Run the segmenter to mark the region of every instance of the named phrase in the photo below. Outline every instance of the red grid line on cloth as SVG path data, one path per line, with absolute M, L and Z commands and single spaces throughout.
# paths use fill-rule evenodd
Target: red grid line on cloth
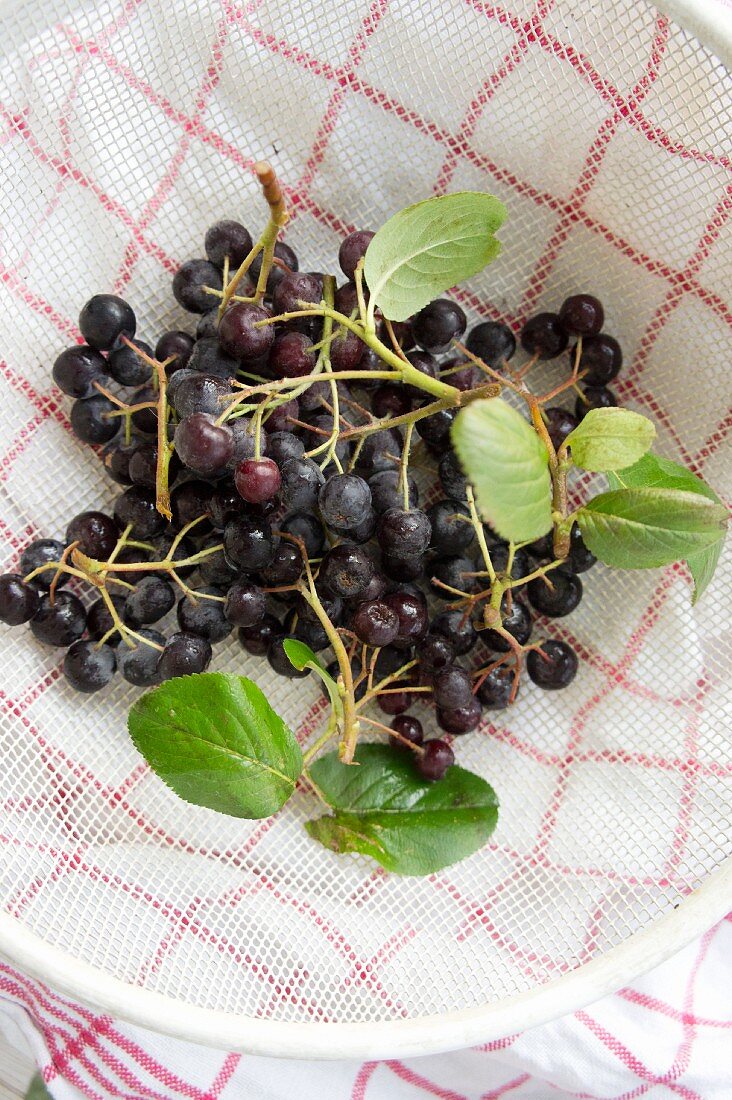
M 696 247 L 677 285 L 671 289 L 651 320 L 641 341 L 637 355 L 626 377 L 626 381 L 633 382 L 642 372 L 654 346 L 669 317 L 681 303 L 685 295 L 687 279 L 694 277 L 710 254 L 732 212 L 732 184 L 727 187 L 723 196 L 719 199 Z
M 578 181 L 570 195 L 566 210 L 562 215 L 548 241 L 529 281 L 519 313 L 526 317 L 543 290 L 547 280 L 575 222 L 575 212 L 581 210 L 598 176 L 611 142 L 623 117 L 622 111 L 617 109 L 603 121 L 587 154 Z M 633 108 L 647 96 L 658 76 L 669 33 L 669 21 L 660 15 L 656 20 L 650 54 L 645 66 L 643 75 L 632 89 L 629 102 Z
M 298 46 L 266 34 L 237 12 L 237 23 L 260 45 L 290 61 L 329 80 L 346 84 L 355 93 L 364 95 L 369 101 L 409 123 L 416 129 L 451 148 L 477 167 L 487 170 L 519 193 L 566 216 L 573 212 L 571 204 L 518 179 L 514 174 L 502 168 L 485 155 L 461 146 L 453 136 L 364 81 L 355 74 L 321 61 Z M 189 118 L 115 57 L 110 51 L 98 50 L 99 54 L 111 70 L 118 74 L 133 88 L 146 96 L 170 118 L 191 130 L 203 142 L 244 168 L 251 168 L 253 161 L 244 157 L 237 149 L 214 132 L 202 125 L 194 125 Z M 601 236 L 639 266 L 668 280 L 676 280 L 680 274 L 669 265 L 649 257 L 585 211 L 574 209 L 574 215 L 578 221 Z M 297 201 L 320 221 L 345 234 L 355 228 L 301 194 Z M 732 316 L 723 300 L 693 279 L 689 281 L 689 291 L 698 295 L 713 309 L 732 324 Z M 519 30 L 522 21 L 508 18 L 503 10 L 472 4 Z M 469 303 L 477 308 L 490 310 L 491 306 L 477 299 Z M 288 195 L 294 194 L 293 189 L 285 187 Z
M 540 20 L 554 5 L 548 0 L 540 0 L 527 20 L 517 27 L 512 22 L 512 28 L 517 35 L 517 40 L 502 60 L 498 68 L 484 80 L 479 92 L 470 103 L 464 115 L 454 139 L 451 143 L 433 189 L 439 195 L 449 186 L 460 158 L 459 150 L 466 148 L 473 136 L 477 125 L 484 111 L 503 82 L 525 59 L 530 43 L 535 40 L 537 29 L 540 25 Z

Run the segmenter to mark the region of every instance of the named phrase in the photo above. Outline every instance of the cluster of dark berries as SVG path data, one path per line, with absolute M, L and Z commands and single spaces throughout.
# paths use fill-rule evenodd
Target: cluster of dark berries
M 581 576 L 595 561 L 575 528 L 566 561 L 547 575 L 523 581 L 553 559 L 551 536 L 515 552 L 486 525 L 479 534 L 467 503 L 470 492 L 449 436 L 455 409 L 414 420 L 421 461 L 436 473 L 426 506 L 403 457 L 404 431 L 388 421 L 416 411 L 432 399 L 420 388 L 369 377 L 384 364 L 355 334 L 337 326 L 328 349 L 332 371 L 360 373 L 355 380 L 330 382 L 315 374 L 322 349 L 325 318 L 316 314 L 261 325 L 280 314 L 302 313 L 302 303 L 321 304 L 327 275 L 300 271 L 294 250 L 279 242 L 262 301 L 249 301 L 262 267 L 258 256 L 219 319 L 226 274 L 236 270 L 253 246 L 246 228 L 225 220 L 207 230 L 204 257 L 185 262 L 173 279 L 173 294 L 185 309 L 199 316 L 195 334 L 168 330 L 153 345 L 137 338 L 133 308 L 115 295 L 97 294 L 81 310 L 79 324 L 85 343 L 63 351 L 52 366 L 55 383 L 74 400 L 70 424 L 81 441 L 98 446 L 107 474 L 122 487 L 110 515 L 88 511 L 73 518 L 62 541 L 40 538 L 24 550 L 17 571 L 0 577 L 0 619 L 12 625 L 27 622 L 39 642 L 65 648 L 64 671 L 69 684 L 84 693 L 101 689 L 116 672 L 141 688 L 178 675 L 204 671 L 211 660 L 211 647 L 236 629 L 242 647 L 285 677 L 308 675 L 291 666 L 282 644 L 297 637 L 317 652 L 329 648 L 329 632 L 303 591 L 304 577 L 310 571 L 319 602 L 349 650 L 356 701 L 367 695 L 390 717 L 393 744 L 414 750 L 416 767 L 424 778 L 439 779 L 454 760 L 449 743 L 441 738 L 425 739 L 421 722 L 407 711 L 420 698 L 434 701 L 435 723 L 449 736 L 476 729 L 484 712 L 504 709 L 516 695 L 520 656 L 532 681 L 544 689 L 563 688 L 575 677 L 578 661 L 571 647 L 558 639 L 531 644 L 535 615 L 555 617 L 569 614 L 583 597 Z M 586 394 L 573 413 L 554 407 L 545 410 L 549 431 L 557 447 L 587 408 L 616 404 L 606 385 L 617 374 L 622 356 L 616 341 L 600 332 L 604 313 L 598 300 L 580 294 L 566 301 L 557 315 L 541 313 L 524 325 L 519 339 L 529 354 L 549 359 L 566 350 L 571 335 L 582 337 L 581 354 L 570 350 L 570 371 L 577 368 Z M 377 334 L 422 373 L 468 391 L 489 381 L 480 368 L 449 348 L 466 333 L 466 315 L 455 302 L 438 298 L 405 323 L 387 326 L 376 311 Z M 517 341 L 507 325 L 485 321 L 467 333 L 466 348 L 495 370 L 508 369 Z M 373 234 L 359 231 L 342 241 L 338 259 L 346 279 L 334 292 L 335 309 L 350 318 L 359 307 L 354 274 Z M 497 576 L 518 582 L 503 597 L 500 629 L 485 629 L 480 599 L 483 535 Z M 237 381 L 294 379 L 292 387 L 241 402 Z M 159 511 L 161 467 L 170 488 L 170 520 Z M 84 603 L 76 593 L 85 576 L 97 597 Z M 161 438 L 174 444 L 162 468 L 158 449 Z M 178 627 L 171 632 L 161 623 L 175 609 Z M 160 403 L 160 364 L 164 364 L 165 405 Z M 160 434 L 157 418 L 164 407 L 168 421 Z

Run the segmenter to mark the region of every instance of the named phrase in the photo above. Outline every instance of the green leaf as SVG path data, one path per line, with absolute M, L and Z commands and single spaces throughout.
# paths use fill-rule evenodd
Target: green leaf
M 316 760 L 309 771 L 319 791 L 335 812 L 307 823 L 307 831 L 323 845 L 337 852 L 358 852 L 370 856 L 389 871 L 407 875 L 423 875 L 433 873 L 470 855 L 486 843 L 497 822 L 498 802 L 494 792 L 486 780 L 454 764 L 439 783 L 431 783 L 418 777 L 409 754 L 379 744 L 361 744 L 355 751 L 356 766 L 342 765 L 335 751 Z
M 696 493 L 663 488 L 633 488 L 614 490 L 596 496 L 577 512 L 577 519 L 584 541 L 593 554 L 611 566 L 634 569 L 660 567 L 702 552 L 723 540 L 726 514 L 724 507 Z
M 407 207 L 390 218 L 375 234 L 366 251 L 364 273 L 370 296 L 370 313 L 377 305 L 388 319 L 398 321 L 405 320 L 440 294 L 481 270 L 500 253 L 500 243 L 493 235 L 505 221 L 506 210 L 502 203 L 492 195 L 480 192 L 466 191 L 427 199 Z
M 331 705 L 336 715 L 341 715 L 343 708 L 342 700 L 336 682 L 321 663 L 312 649 L 300 640 L 288 637 L 283 643 L 283 647 L 288 658 L 295 668 L 299 670 L 310 668 L 319 676 L 323 683 L 330 699 Z
M 302 753 L 292 732 L 275 712 L 258 686 L 247 678 L 219 673 L 210 673 L 174 678 L 142 696 L 131 708 L 127 723 L 132 741 L 159 777 L 185 800 L 239 818 L 261 818 L 273 815 L 289 798 L 302 769 Z
M 609 480 L 612 488 L 664 488 L 698 493 L 717 503 L 721 503 L 719 497 L 702 479 L 682 465 L 665 458 L 652 454 L 647 454 L 632 465 L 609 474 Z
M 499 397 L 473 402 L 458 413 L 451 430 L 453 444 L 468 479 L 473 484 L 477 505 L 482 516 L 502 538 L 518 542 L 538 539 L 551 529 L 551 483 L 548 468 L 548 454 L 544 443 L 525 418 Z
M 571 447 L 572 459 L 577 466 L 590 471 L 606 471 L 618 469 L 631 465 L 648 451 L 656 435 L 655 427 L 649 419 L 632 411 L 620 408 L 603 408 L 590 410 L 577 427 L 567 436 L 565 443 Z
M 632 466 L 609 475 L 612 488 L 618 486 L 674 489 L 697 493 L 718 504 L 722 504 L 720 498 L 702 479 L 682 465 L 659 456 L 647 454 Z M 706 589 L 714 574 L 722 550 L 724 533 L 719 541 L 701 551 L 687 555 L 686 563 L 694 581 L 692 604 L 696 603 Z

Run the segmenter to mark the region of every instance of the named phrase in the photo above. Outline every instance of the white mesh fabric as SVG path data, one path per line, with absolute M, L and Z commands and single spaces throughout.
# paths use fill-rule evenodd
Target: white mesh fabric
M 9 7 L 0 27 L 6 56 L 0 69 L 0 525 L 5 569 L 33 535 L 62 536 L 68 519 L 82 508 L 111 502 L 114 493 L 98 462 L 68 432 L 68 403 L 53 387 L 49 368 L 57 352 L 76 339 L 78 308 L 94 292 L 115 289 L 133 303 L 142 339 L 191 322 L 172 302 L 169 277 L 182 260 L 201 253 L 204 228 L 219 216 L 237 217 L 256 230 L 264 213 L 249 166 L 266 156 L 284 182 L 294 218 L 286 234 L 308 268 L 332 263 L 347 227 L 375 227 L 399 207 L 435 191 L 476 188 L 495 192 L 508 206 L 503 255 L 459 297 L 475 316 L 504 318 L 516 325 L 537 308 L 557 308 L 566 293 L 581 289 L 598 293 L 627 360 L 617 388 L 623 403 L 656 419 L 661 453 L 689 464 L 730 497 L 729 244 L 729 89 L 718 61 L 646 3 L 600 0 L 579 7 L 566 0 L 492 7 L 475 0 L 302 1 L 135 0 L 74 5 L 52 0 Z M 183 804 L 144 768 L 126 736 L 125 713 L 135 693 L 122 685 L 94 698 L 78 697 L 59 678 L 59 653 L 37 647 L 24 628 L 1 630 L 0 894 L 4 908 L 29 930 L 106 973 L 190 1004 L 283 1020 L 374 1021 L 491 1003 L 571 971 L 646 926 L 709 876 L 727 854 L 732 766 L 729 753 L 732 577 L 729 551 L 713 586 L 693 612 L 684 568 L 627 574 L 596 567 L 586 578 L 586 598 L 570 619 L 541 625 L 541 633 L 576 643 L 583 665 L 571 689 L 553 696 L 525 684 L 513 709 L 456 746 L 460 762 L 491 779 L 501 799 L 501 820 L 490 845 L 470 859 L 428 880 L 388 876 L 361 858 L 336 858 L 308 839 L 301 824 L 316 808 L 300 793 L 275 821 L 247 824 Z M 312 686 L 278 680 L 232 641 L 219 649 L 214 667 L 252 675 L 304 738 L 323 711 Z

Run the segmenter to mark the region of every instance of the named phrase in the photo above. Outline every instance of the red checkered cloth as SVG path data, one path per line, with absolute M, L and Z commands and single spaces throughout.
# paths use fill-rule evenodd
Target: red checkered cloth
M 167 1038 L 92 1012 L 0 963 L 0 1030 L 14 1045 L 29 1047 L 55 1100 L 178 1100 L 277 1100 L 297 1096 L 299 1100 L 412 1100 L 429 1097 L 445 1100 L 540 1100 L 578 1098 L 585 1100 L 672 1100 L 729 1100 L 732 1090 L 729 1055 L 732 1036 L 732 1016 L 729 990 L 732 979 L 732 915 L 642 979 L 581 1011 L 529 1031 L 468 1050 L 401 1061 L 303 1062 L 226 1053 Z
M 68 436 L 67 405 L 52 386 L 48 366 L 62 345 L 79 338 L 74 318 L 87 295 L 112 286 L 136 304 L 148 336 L 184 319 L 170 313 L 169 274 L 199 247 L 202 227 L 223 213 L 255 209 L 252 156 L 272 156 L 288 188 L 292 241 L 308 260 L 334 253 L 350 218 L 368 226 L 415 194 L 470 186 L 493 191 L 509 203 L 514 234 L 499 264 L 460 298 L 475 312 L 519 324 L 578 285 L 601 294 L 629 362 L 617 386 L 623 402 L 655 416 L 663 453 L 689 464 L 724 493 L 730 311 L 723 263 L 732 223 L 730 160 L 722 135 L 718 71 L 669 19 L 644 5 L 595 4 L 588 22 L 576 2 L 518 0 L 506 7 L 477 0 L 339 0 L 335 3 L 281 0 L 170 2 L 161 20 L 151 0 L 79 4 L 76 15 L 51 1 L 10 6 L 14 14 L 42 8 L 49 22 L 32 42 L 11 41 L 13 62 L 0 71 L 0 435 L 0 524 L 9 568 L 29 537 L 62 534 L 71 510 L 110 500 L 99 468 Z M 504 996 L 566 973 L 622 941 L 693 890 L 722 860 L 726 846 L 724 800 L 732 775 L 719 716 L 727 702 L 724 622 L 709 601 L 690 619 L 687 575 L 681 567 L 633 578 L 596 569 L 594 607 L 613 609 L 600 630 L 586 600 L 571 620 L 541 627 L 577 646 L 584 673 L 550 712 L 529 688 L 506 721 L 460 743 L 460 760 L 495 781 L 504 812 L 488 852 L 428 880 L 398 880 L 313 847 L 295 817 L 302 804 L 252 829 L 180 802 L 145 770 L 124 734 L 124 696 L 83 703 L 65 693 L 58 660 L 15 633 L 3 652 L 0 723 L 7 732 L 1 779 L 4 907 L 26 927 L 99 969 L 189 1003 L 199 1003 L 203 975 L 225 1010 L 247 1017 L 381 1020 L 459 1006 L 472 964 Z M 278 1097 L 288 1092 L 361 1098 L 533 1096 L 724 1096 L 725 922 L 650 978 L 580 1014 L 481 1050 L 402 1063 L 332 1066 L 225 1056 L 149 1035 L 82 1009 L 7 968 L 3 972 L 8 1021 L 35 1025 L 33 1048 L 58 1096 Z M 313 733 L 303 691 L 272 686 L 302 737 Z M 447 55 L 454 66 L 447 90 L 435 77 Z M 225 667 L 246 671 L 233 645 Z M 265 78 L 269 95 L 243 96 Z M 609 48 L 627 23 L 626 49 Z M 431 972 L 413 980 L 427 958 Z

